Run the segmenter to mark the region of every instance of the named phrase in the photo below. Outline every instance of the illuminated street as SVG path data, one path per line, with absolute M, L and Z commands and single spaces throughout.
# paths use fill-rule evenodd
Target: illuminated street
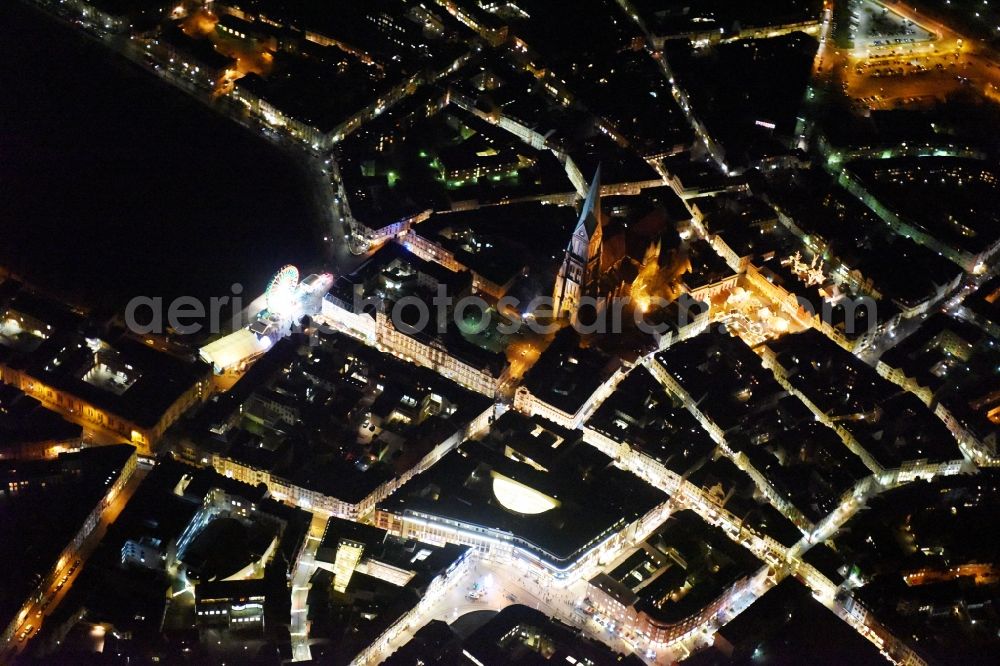
M 33 604 L 25 609 L 21 623 L 17 629 L 18 641 L 10 650 L 15 654 L 22 652 L 34 635 L 43 625 L 46 618 L 54 612 L 86 564 L 87 559 L 102 540 L 109 526 L 114 523 L 133 495 L 148 472 L 148 467 L 139 466 L 121 491 L 114 496 L 101 514 L 99 522 L 77 549 L 75 559 L 61 562 L 54 573 L 52 585 Z
M 292 639 L 293 661 L 308 661 L 311 657 L 308 642 L 309 629 L 308 624 L 308 606 L 307 601 L 309 581 L 315 570 L 315 555 L 321 538 L 326 526 L 326 519 L 314 513 L 307 538 L 307 542 L 299 558 L 299 563 L 291 581 L 292 598 L 291 603 L 291 622 L 289 630 Z
M 679 664 L 972 664 L 1000 651 L 996 517 L 1000 505 L 1000 194 L 1000 13 L 978 0 L 771 0 L 760 2 L 375 0 L 365 3 L 19 0 L 0 9 L 0 88 L 12 91 L 0 119 L 0 190 L 10 195 L 0 231 L 0 604 L 0 662 L 343 664 Z

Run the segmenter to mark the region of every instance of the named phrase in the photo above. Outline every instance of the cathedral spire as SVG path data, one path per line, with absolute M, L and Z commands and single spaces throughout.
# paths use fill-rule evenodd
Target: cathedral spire
M 595 230 L 600 224 L 600 200 L 601 178 L 601 165 L 599 164 L 596 170 L 582 208 L 578 226 L 584 226 L 588 236 L 592 236 Z
M 567 247 L 562 265 L 557 276 L 554 291 L 554 310 L 557 317 L 575 318 L 582 296 L 597 294 L 599 283 L 603 233 L 601 221 L 600 195 L 601 183 L 601 167 L 598 166 L 580 212 L 580 217 Z

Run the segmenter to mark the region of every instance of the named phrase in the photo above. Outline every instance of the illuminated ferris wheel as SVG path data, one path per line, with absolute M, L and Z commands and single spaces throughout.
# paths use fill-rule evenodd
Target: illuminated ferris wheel
M 286 265 L 279 270 L 271 280 L 265 292 L 265 297 L 267 309 L 271 314 L 284 315 L 289 314 L 293 308 L 295 292 L 299 282 L 299 271 L 294 265 Z

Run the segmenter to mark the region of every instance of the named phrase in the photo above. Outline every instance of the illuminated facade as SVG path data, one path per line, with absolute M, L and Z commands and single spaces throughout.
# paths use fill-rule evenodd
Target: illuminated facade
M 1000 237 L 986 242 L 980 251 L 975 252 L 952 241 L 947 242 L 938 238 L 943 233 L 939 230 L 933 233 L 918 222 L 910 219 L 885 205 L 859 175 L 845 169 L 840 174 L 838 183 L 864 203 L 896 233 L 912 240 L 946 257 L 970 273 L 982 274 L 987 263 L 1000 249 Z M 876 176 L 886 180 L 895 179 L 899 182 L 913 182 L 919 174 L 922 179 L 929 174 L 935 177 L 948 178 L 955 182 L 976 182 L 985 183 L 995 187 L 996 175 L 985 168 L 980 170 L 955 168 L 954 172 L 942 169 L 939 173 L 929 169 L 927 173 L 896 169 L 886 169 Z M 966 227 L 952 218 L 951 223 L 960 238 L 974 237 L 983 232 Z
M 113 14 L 102 10 L 98 5 L 103 3 L 90 3 L 83 0 L 67 0 L 64 5 L 68 10 L 77 14 L 82 19 L 93 23 L 111 32 L 123 32 L 128 26 L 124 16 Z
M 574 413 L 569 413 L 535 395 L 525 386 L 518 387 L 514 397 L 514 408 L 521 413 L 531 416 L 539 416 L 566 428 L 573 429 L 579 427 L 602 402 L 615 391 L 618 385 L 626 376 L 631 366 L 622 365 L 583 402 Z
M 668 496 L 651 484 L 622 474 L 609 457 L 586 443 L 580 430 L 568 430 L 539 418 L 508 412 L 494 422 L 487 440 L 465 443 L 430 470 L 415 478 L 376 507 L 375 525 L 397 536 L 437 544 L 453 543 L 473 547 L 483 558 L 506 565 L 510 564 L 560 580 L 572 579 L 590 566 L 609 562 L 664 520 Z M 592 471 L 587 477 L 578 475 L 582 466 Z
M 490 405 L 487 409 L 475 418 L 464 428 L 438 444 L 413 467 L 398 476 L 383 483 L 357 503 L 345 501 L 310 488 L 300 486 L 265 469 L 218 454 L 212 455 L 212 466 L 220 474 L 251 485 L 264 484 L 275 499 L 312 511 L 357 521 L 371 514 L 378 502 L 387 497 L 406 481 L 429 468 L 464 440 L 485 431 L 494 413 L 494 406 Z
M 434 576 L 417 604 L 394 621 L 382 634 L 351 661 L 351 666 L 364 666 L 375 663 L 381 663 L 392 651 L 390 643 L 397 640 L 402 633 L 412 629 L 415 622 L 426 617 L 426 613 L 448 592 L 452 590 L 454 583 L 470 571 L 473 560 L 472 550 L 462 553 L 460 558 L 451 564 L 443 571 Z
M 238 80 L 234 88 L 232 95 L 254 115 L 269 126 L 282 130 L 291 137 L 317 150 L 328 150 L 358 129 L 364 123 L 380 114 L 414 92 L 424 79 L 424 73 L 417 73 L 388 90 L 379 98 L 332 127 L 317 127 L 313 122 L 295 117 L 267 100 L 261 86 L 255 86 L 254 82 L 263 80 L 254 75 L 249 75 Z
M 653 617 L 644 610 L 637 609 L 627 590 L 618 590 L 608 584 L 613 582 L 605 574 L 588 582 L 587 595 L 593 605 L 596 614 L 612 623 L 616 631 L 628 635 L 636 635 L 643 641 L 655 645 L 666 645 L 682 639 L 699 630 L 713 619 L 717 619 L 721 612 L 741 595 L 748 590 L 753 579 L 749 577 L 742 578 L 732 585 L 727 591 L 705 606 L 685 618 L 672 622 L 665 622 Z
M 623 521 L 595 536 L 569 558 L 562 559 L 531 542 L 501 529 L 467 523 L 425 513 L 407 510 L 401 513 L 380 509 L 375 512 L 375 524 L 390 533 L 405 538 L 415 539 L 436 545 L 451 543 L 469 546 L 486 559 L 502 564 L 517 564 L 532 572 L 545 574 L 560 580 L 572 578 L 590 566 L 606 563 L 615 557 L 639 535 L 644 533 L 663 520 L 665 507 L 660 505 L 638 520 L 631 523 Z
M 948 476 L 962 473 L 969 468 L 964 458 L 957 457 L 952 460 L 933 461 L 923 458 L 903 461 L 898 468 L 888 469 L 877 461 L 850 430 L 843 421 L 823 411 L 801 390 L 790 381 L 788 370 L 782 366 L 773 350 L 766 345 L 762 345 L 756 351 L 761 356 L 764 367 L 771 370 L 779 384 L 791 394 L 799 398 L 814 414 L 818 420 L 838 434 L 847 447 L 864 462 L 867 467 L 872 470 L 881 484 L 886 487 L 895 487 L 918 479 L 931 480 L 938 476 Z M 968 434 L 939 413 L 937 414 L 960 443 L 970 444 Z
M 175 399 L 154 423 L 142 423 L 133 418 L 100 406 L 69 390 L 57 388 L 36 378 L 24 370 L 0 364 L 0 381 L 18 388 L 27 394 L 37 399 L 47 407 L 71 420 L 81 420 L 90 425 L 115 434 L 122 441 L 126 441 L 137 447 L 142 455 L 150 455 L 155 445 L 170 426 L 191 407 L 202 402 L 210 395 L 211 386 L 207 376 L 195 382 Z
M 331 294 L 324 298 L 321 311 L 316 318 L 317 322 L 381 350 L 415 364 L 435 371 L 465 388 L 492 398 L 501 385 L 509 379 L 510 365 L 503 367 L 481 366 L 451 353 L 444 345 L 431 337 L 410 335 L 396 328 L 389 317 L 384 313 L 355 312 L 353 304 Z
M 364 544 L 350 539 L 341 539 L 336 552 L 334 564 L 334 577 L 333 586 L 335 591 L 341 593 L 345 592 L 352 576 L 364 552 Z
M 518 278 L 517 274 L 504 284 L 498 284 L 457 260 L 454 253 L 431 240 L 420 235 L 418 226 L 404 234 L 400 240 L 406 248 L 422 259 L 437 263 L 455 272 L 469 271 L 473 278 L 472 286 L 474 292 L 486 294 L 492 298 L 499 299 L 504 296 Z
M 197 625 L 202 629 L 216 629 L 257 632 L 263 631 L 265 620 L 264 608 L 266 600 L 265 587 L 263 579 L 250 580 L 202 583 L 198 584 L 195 589 L 195 605 Z
M 0 309 L 0 382 L 18 389 L 68 421 L 99 431 L 106 441 L 128 442 L 139 448 L 141 455 L 149 455 L 162 435 L 187 410 L 208 398 L 211 391 L 208 368 L 160 351 L 148 340 L 141 340 L 121 329 L 110 329 L 101 337 L 87 335 L 82 314 L 24 289 L 17 292 L 5 308 Z M 53 452 L 58 453 L 59 442 L 53 442 Z
M 376 345 L 392 354 L 433 370 L 464 387 L 486 396 L 492 397 L 507 376 L 508 367 L 495 374 L 492 369 L 477 367 L 453 355 L 442 345 L 438 344 L 433 340 L 422 340 L 398 330 L 386 315 L 380 312 L 376 316 Z

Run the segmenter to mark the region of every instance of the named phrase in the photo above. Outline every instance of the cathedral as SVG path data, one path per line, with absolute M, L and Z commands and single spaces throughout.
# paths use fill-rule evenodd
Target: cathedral
M 600 167 L 598 167 L 582 208 L 578 222 L 565 253 L 564 258 L 556 279 L 554 291 L 554 314 L 556 318 L 575 319 L 582 296 L 597 296 L 599 291 L 603 234 L 600 201 Z

